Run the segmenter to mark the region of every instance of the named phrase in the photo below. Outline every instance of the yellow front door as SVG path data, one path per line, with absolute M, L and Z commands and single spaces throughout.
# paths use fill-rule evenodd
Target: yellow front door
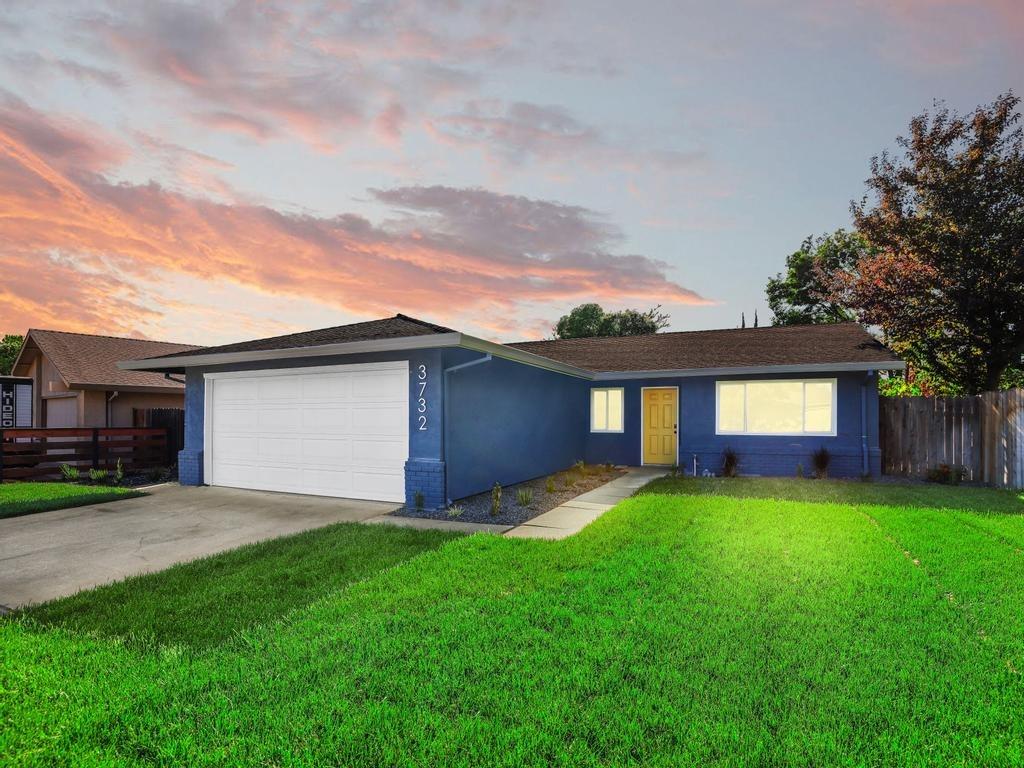
M 676 388 L 648 388 L 643 390 L 643 463 L 648 464 L 673 466 L 677 463 L 677 442 L 678 392 Z

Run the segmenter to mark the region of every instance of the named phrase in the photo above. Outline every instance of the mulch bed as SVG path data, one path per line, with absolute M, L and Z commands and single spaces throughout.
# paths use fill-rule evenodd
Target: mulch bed
M 585 465 L 582 469 L 574 467 L 551 476 L 554 481 L 554 490 L 550 494 L 547 490 L 547 476 L 502 488 L 500 509 L 497 515 L 491 515 L 492 496 L 490 491 L 457 501 L 452 508 L 434 511 L 404 507 L 391 514 L 400 516 L 441 520 L 517 526 L 584 493 L 600 486 L 626 473 L 624 469 L 602 465 Z M 517 491 L 526 487 L 533 491 L 533 501 L 527 506 L 519 506 L 517 499 Z M 461 508 L 461 513 L 453 514 L 456 508 Z

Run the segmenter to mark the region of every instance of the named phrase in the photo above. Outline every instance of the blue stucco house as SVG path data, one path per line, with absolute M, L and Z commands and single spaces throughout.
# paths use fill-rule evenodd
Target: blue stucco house
M 830 451 L 832 476 L 879 475 L 877 372 L 904 368 L 904 363 L 857 324 L 660 333 L 646 336 L 496 343 L 399 314 L 391 318 L 120 363 L 125 369 L 157 371 L 186 381 L 186 446 L 179 456 L 180 482 L 411 503 L 417 498 L 430 508 L 486 490 L 496 482 L 506 485 L 562 470 L 580 459 L 596 463 L 677 466 L 685 473 L 720 472 L 726 447 L 738 454 L 740 474 L 792 476 L 820 446 Z

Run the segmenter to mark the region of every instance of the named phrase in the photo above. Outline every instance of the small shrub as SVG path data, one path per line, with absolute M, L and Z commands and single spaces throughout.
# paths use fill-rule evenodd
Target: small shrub
M 555 480 L 553 476 L 549 476 L 545 482 L 545 489 L 546 493 L 551 494 L 555 492 Z
M 961 466 L 941 464 L 939 466 L 928 470 L 926 476 L 927 480 L 931 482 L 944 484 L 957 485 L 963 480 L 964 470 Z
M 63 480 L 74 483 L 80 481 L 80 472 L 78 468 L 65 463 L 60 464 L 60 470 Z
M 573 466 L 574 469 L 581 473 L 585 473 L 585 465 L 584 461 L 580 458 Z
M 159 467 L 153 467 L 148 470 L 146 474 L 147 480 L 153 483 L 157 483 L 162 481 L 168 476 L 168 472 L 165 468 Z
M 729 478 L 736 477 L 738 465 L 738 457 L 735 451 L 728 446 L 723 452 L 722 465 L 722 476 Z
M 796 478 L 805 478 L 805 471 L 803 463 L 798 463 L 796 467 Z
M 522 487 L 517 490 L 517 503 L 522 507 L 528 507 L 532 504 L 534 496 L 532 488 L 528 487 Z
M 823 446 L 812 453 L 811 459 L 815 477 L 819 479 L 827 478 L 831 457 L 829 451 Z
M 124 468 L 120 457 L 117 461 L 114 474 L 114 484 L 119 485 L 123 482 L 125 474 Z
M 461 517 L 464 513 L 464 509 L 461 505 L 453 504 L 448 507 L 447 512 L 448 517 L 455 518 Z
M 89 478 L 92 483 L 99 484 L 103 484 L 107 482 L 109 477 L 109 472 L 105 469 L 89 469 Z
M 491 507 L 490 512 L 491 516 L 498 516 L 500 512 L 502 495 L 502 488 L 500 484 L 496 482 L 492 488 L 491 499 Z
M 414 503 L 416 510 L 423 510 L 425 501 L 423 492 L 419 490 L 416 490 L 413 495 Z

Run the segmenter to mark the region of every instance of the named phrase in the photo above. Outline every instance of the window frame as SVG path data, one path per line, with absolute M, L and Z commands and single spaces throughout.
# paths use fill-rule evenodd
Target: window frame
M 620 434 L 624 433 L 625 423 L 625 404 L 624 387 L 590 387 L 589 419 L 590 433 L 601 434 Z M 594 425 L 594 393 L 600 391 L 606 392 L 618 391 L 620 396 L 622 419 L 622 426 L 618 429 L 597 429 Z M 605 413 L 605 419 L 607 425 L 609 413 L 608 402 L 606 398 Z
M 745 436 L 762 437 L 837 437 L 838 393 L 838 379 L 834 377 L 824 378 L 772 379 L 737 379 L 715 380 L 715 435 L 741 437 Z M 776 432 L 751 432 L 746 429 L 748 421 L 747 404 L 748 400 L 746 385 L 761 383 L 800 383 L 803 387 L 803 398 L 802 423 L 806 425 L 807 414 L 806 407 L 806 384 L 831 383 L 831 427 L 829 431 L 822 431 Z M 743 418 L 745 428 L 741 431 L 720 430 L 721 386 L 744 384 L 743 396 L 744 410 Z

